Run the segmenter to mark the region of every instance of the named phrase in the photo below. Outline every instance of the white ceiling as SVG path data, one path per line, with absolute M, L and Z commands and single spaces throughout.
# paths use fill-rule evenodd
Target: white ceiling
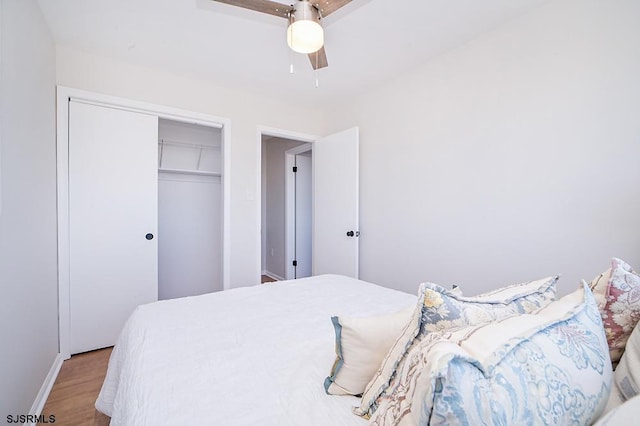
M 325 19 L 325 42 L 329 67 L 318 72 L 320 87 L 315 89 L 315 75 L 306 56 L 290 52 L 286 44 L 286 20 L 207 0 L 39 0 L 40 6 L 51 29 L 57 44 L 197 78 L 208 79 L 220 85 L 243 88 L 286 99 L 290 96 L 312 102 L 332 101 L 361 92 L 443 52 L 452 49 L 548 0 L 419 0 L 410 2 L 394 0 L 355 0 Z M 289 65 L 293 61 L 295 74 L 289 74 Z M 276 0 L 286 4 L 288 0 Z

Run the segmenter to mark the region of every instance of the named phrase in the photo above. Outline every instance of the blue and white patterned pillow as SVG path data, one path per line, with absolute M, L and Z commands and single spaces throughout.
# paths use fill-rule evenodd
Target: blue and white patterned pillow
M 607 341 L 597 305 L 587 285 L 575 292 L 533 314 L 517 315 L 493 323 L 451 331 L 444 337 L 424 339 L 412 348 L 399 369 L 387 394 L 378 401 L 378 409 L 370 419 L 373 425 L 421 424 L 440 425 L 511 424 L 586 425 L 597 419 L 606 405 L 612 385 L 612 372 Z
M 427 283 L 421 284 L 418 295 L 418 300 L 411 320 L 390 350 L 382 364 L 365 389 L 360 406 L 354 409 L 355 414 L 368 418 L 376 409 L 378 404 L 377 400 L 383 396 L 404 356 L 411 347 L 423 339 L 440 339 L 443 332 L 494 321 L 516 314 L 524 314 L 545 306 L 555 299 L 557 281 L 560 276 L 555 276 L 506 287 L 474 297 L 463 297 L 435 284 Z

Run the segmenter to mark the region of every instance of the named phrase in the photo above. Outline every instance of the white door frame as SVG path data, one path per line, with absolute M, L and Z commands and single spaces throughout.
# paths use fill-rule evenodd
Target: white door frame
M 293 279 L 295 276 L 295 270 L 292 261 L 294 258 L 295 239 L 296 235 L 295 228 L 296 208 L 295 199 L 295 175 L 289 172 L 296 163 L 296 155 L 311 151 L 313 151 L 313 143 L 306 143 L 286 151 L 285 156 L 286 177 L 285 184 L 285 261 L 287 262 L 285 270 L 285 279 Z
M 230 149 L 228 144 L 231 139 L 231 123 L 229 119 L 170 107 L 122 98 L 61 86 L 57 86 L 57 198 L 58 220 L 58 286 L 59 308 L 59 351 L 64 359 L 70 358 L 70 291 L 69 226 L 69 154 L 68 150 L 69 120 L 69 99 L 77 99 L 85 102 L 108 107 L 155 115 L 162 118 L 219 128 L 222 130 L 223 176 L 223 290 L 230 288 L 230 169 Z
M 262 176 L 262 140 L 263 136 L 267 136 L 283 138 L 303 142 L 311 143 L 320 138 L 320 136 L 264 126 L 257 126 L 257 157 L 256 161 L 257 165 L 257 182 L 256 186 L 257 190 L 257 227 L 258 231 L 256 239 L 257 257 L 256 271 L 255 275 L 256 279 L 255 284 L 261 284 L 262 266 Z

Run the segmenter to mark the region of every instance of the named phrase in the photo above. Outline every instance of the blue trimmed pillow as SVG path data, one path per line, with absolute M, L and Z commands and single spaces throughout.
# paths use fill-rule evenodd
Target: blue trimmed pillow
M 324 387 L 327 394 L 336 395 L 360 395 L 377 370 L 386 355 L 411 319 L 416 305 L 412 305 L 401 311 L 389 314 L 365 317 L 331 317 L 335 332 L 335 344 L 336 358 L 329 376 L 325 379 Z M 451 293 L 462 297 L 462 291 L 454 285 Z
M 336 358 L 329 377 L 326 378 L 324 385 L 327 394 L 336 395 L 361 395 L 366 385 L 374 374 L 388 351 L 411 318 L 415 306 L 411 306 L 406 309 L 395 313 L 385 315 L 357 318 L 331 317 L 334 327 L 336 340 L 335 344 Z
M 473 297 L 465 297 L 457 295 L 437 285 L 429 283 L 421 284 L 416 305 L 411 319 L 384 359 L 380 367 L 366 387 L 359 407 L 354 408 L 354 413 L 368 418 L 377 409 L 377 401 L 384 393 L 395 373 L 397 367 L 401 362 L 410 347 L 431 334 L 430 338 L 434 338 L 445 331 L 495 321 L 516 314 L 529 313 L 552 302 L 555 298 L 558 275 L 538 280 L 510 286 Z
M 515 315 L 498 322 L 460 329 L 422 340 L 409 351 L 386 395 L 377 401 L 379 407 L 370 420 L 373 425 L 396 424 L 423 424 L 438 425 L 461 424 L 591 424 L 602 412 L 607 402 L 612 384 L 612 372 L 607 341 L 597 305 L 588 287 L 584 285 L 579 290 L 541 309 L 534 314 Z

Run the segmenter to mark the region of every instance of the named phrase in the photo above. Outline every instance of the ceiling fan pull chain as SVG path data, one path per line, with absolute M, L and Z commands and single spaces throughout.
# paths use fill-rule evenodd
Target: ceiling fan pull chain
M 289 66 L 289 70 L 290 74 L 294 74 L 293 54 L 293 50 L 289 48 L 288 50 L 290 67 Z
M 293 50 L 289 49 L 287 49 L 289 52 L 289 74 L 293 74 L 295 71 L 293 67 Z M 287 18 L 289 21 L 290 25 L 292 21 L 293 23 L 293 17 L 289 11 Z M 293 27 L 291 30 L 291 34 L 293 34 Z
M 315 60 L 316 66 L 314 67 L 315 79 L 315 87 L 318 88 L 319 88 L 319 70 L 318 66 L 319 60 L 320 51 L 316 51 L 318 52 L 315 52 Z

